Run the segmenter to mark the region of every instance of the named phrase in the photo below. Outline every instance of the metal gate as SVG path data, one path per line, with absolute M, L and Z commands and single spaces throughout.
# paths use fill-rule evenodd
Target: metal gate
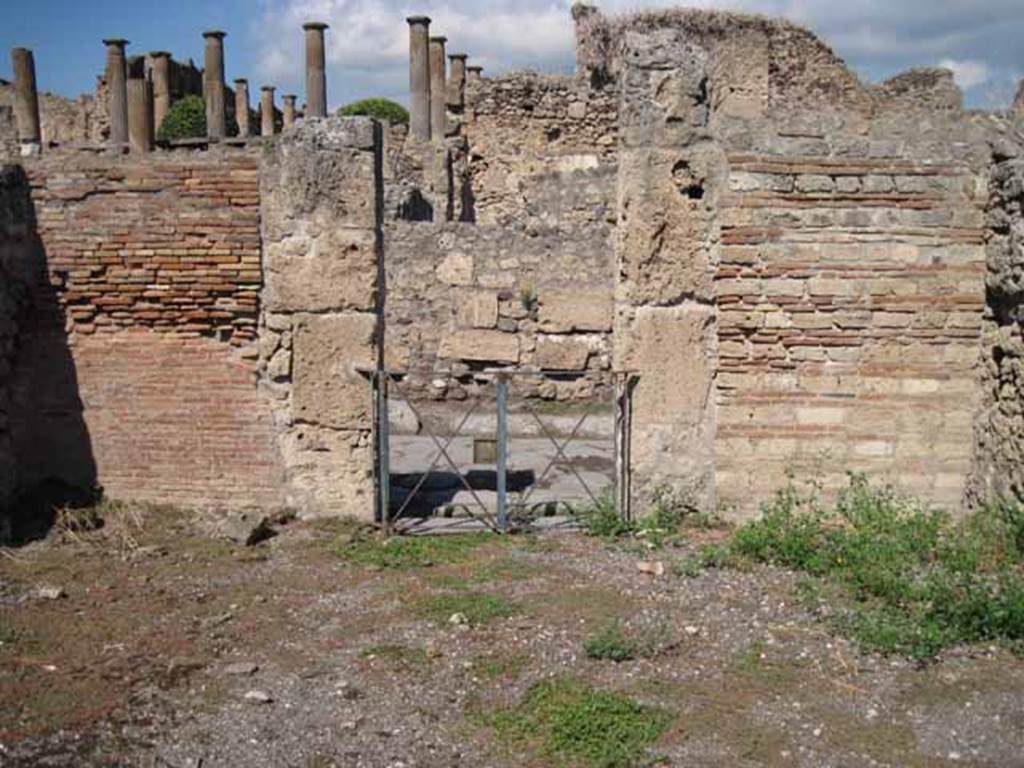
M 530 526 L 572 524 L 577 514 L 600 505 L 610 505 L 627 520 L 630 516 L 629 442 L 632 394 L 637 377 L 627 374 L 615 375 L 611 404 L 597 400 L 586 403 L 579 415 L 552 417 L 528 397 L 515 397 L 515 384 L 522 377 L 538 377 L 537 372 L 483 371 L 472 374 L 481 394 L 461 402 L 455 415 L 445 427 L 425 413 L 425 401 L 412 398 L 406 388 L 407 372 L 384 370 L 368 371 L 373 387 L 373 427 L 375 460 L 376 520 L 387 531 L 415 532 L 443 528 L 455 530 L 489 529 L 499 532 Z M 580 467 L 588 462 L 594 464 L 594 443 L 601 441 L 586 438 L 588 424 L 599 412 L 611 413 L 606 476 Z M 419 424 L 411 459 L 404 457 L 405 466 L 396 468 L 393 452 L 409 436 L 392 436 L 391 411 L 399 404 Z M 436 507 L 438 477 L 443 479 L 452 503 Z M 468 472 L 462 458 L 472 446 L 472 459 Z M 516 460 L 534 465 L 530 469 L 515 468 Z M 493 428 L 480 429 L 493 414 Z M 519 429 L 510 429 L 510 415 L 516 419 Z M 559 474 L 560 485 L 552 485 L 553 473 Z M 532 437 L 516 436 L 525 429 Z M 442 407 L 450 409 L 457 407 L 446 401 Z M 515 398 L 515 407 L 510 411 L 510 397 Z

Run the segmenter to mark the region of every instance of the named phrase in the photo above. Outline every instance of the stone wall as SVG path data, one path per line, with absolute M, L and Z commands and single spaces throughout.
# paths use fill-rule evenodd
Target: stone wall
M 1024 499 L 1024 335 L 1024 149 L 1023 123 L 1014 130 L 1016 140 L 998 143 L 989 193 L 988 218 L 988 267 L 987 282 L 989 313 L 986 319 L 982 361 L 983 405 L 975 424 L 976 464 L 970 487 L 971 501 L 977 503 L 996 496 Z
M 411 371 L 405 390 L 432 399 L 461 398 L 474 391 L 473 372 L 483 368 L 510 367 L 536 371 L 538 376 L 517 380 L 517 391 L 530 396 L 563 400 L 607 395 L 610 381 L 612 269 L 605 231 L 573 238 L 570 231 L 558 230 L 538 235 L 490 226 L 462 223 L 439 225 L 399 222 L 388 225 L 386 247 L 387 297 L 386 357 L 390 369 Z
M 0 520 L 2 520 L 7 508 L 19 486 L 20 470 L 10 431 L 11 415 L 12 377 L 18 348 L 20 327 L 24 319 L 26 292 L 23 268 L 34 245 L 31 238 L 31 217 L 28 182 L 18 166 L 2 166 L 0 170 Z M 3 528 L 0 524 L 0 542 L 4 537 Z
M 966 113 L 948 71 L 915 70 L 875 87 L 862 84 L 825 45 L 794 25 L 755 17 L 694 11 L 656 12 L 613 20 L 576 8 L 581 75 L 592 83 L 615 78 L 619 89 L 619 284 L 617 290 L 616 367 L 639 373 L 633 439 L 638 494 L 665 482 L 692 493 L 699 503 L 745 516 L 785 481 L 786 469 L 818 476 L 827 491 L 842 484 L 848 471 L 865 471 L 953 509 L 960 507 L 972 461 L 972 419 L 983 397 L 977 369 L 985 308 L 986 204 L 994 118 Z
M 102 486 L 110 497 L 228 508 L 292 506 L 304 515 L 343 514 L 373 516 L 369 382 L 355 368 L 376 366 L 380 347 L 380 132 L 369 119 L 316 121 L 261 147 L 154 153 L 144 158 L 53 150 L 18 167 L 23 205 L 9 216 L 17 227 L 4 226 L 3 255 L 17 254 L 29 287 L 11 378 L 5 370 L 12 333 L 10 283 L 5 281 L 0 316 L 0 391 L 4 420 L 0 422 L 0 460 L 17 459 L 23 489 L 54 479 L 78 487 Z
M 31 233 L 39 245 L 26 269 L 31 279 L 30 302 L 15 369 L 11 427 L 25 486 L 51 478 L 86 487 L 99 483 L 114 497 L 215 505 L 278 504 L 284 500 L 270 407 L 256 395 L 257 298 L 261 285 L 257 159 L 253 153 L 193 153 L 155 156 L 145 159 L 52 152 L 25 162 L 25 173 L 31 186 Z
M 332 118 L 307 122 L 301 129 L 287 131 L 265 151 L 261 173 L 261 210 L 265 281 L 260 329 L 260 390 L 273 405 L 274 419 L 279 428 L 278 444 L 288 481 L 289 499 L 308 514 L 371 517 L 374 507 L 371 386 L 363 370 L 380 367 L 384 329 L 380 317 L 383 298 L 382 247 L 382 138 L 379 124 L 367 118 Z
M 74 100 L 47 92 L 39 92 L 39 102 L 41 138 L 44 145 L 52 143 L 63 144 L 88 142 L 97 143 L 102 140 L 108 127 L 105 109 L 97 109 L 97 99 L 91 95 L 83 95 Z M 11 84 L 0 81 L 0 107 L 13 107 L 15 99 L 15 87 Z M 13 123 L 10 128 L 12 135 L 16 137 L 16 131 Z M 0 136 L 4 129 L 0 126 Z
M 386 228 L 387 312 L 387 354 L 389 367 L 414 372 L 406 388 L 426 398 L 461 398 L 474 390 L 473 372 L 483 368 L 516 367 L 538 375 L 517 381 L 523 394 L 558 400 L 604 397 L 609 393 L 614 264 L 612 243 L 615 189 L 615 97 L 571 78 L 524 74 L 470 82 L 457 136 L 444 145 L 420 145 L 400 132 L 391 134 L 388 181 L 389 217 Z M 429 215 L 422 215 L 408 202 L 419 198 L 429 204 Z

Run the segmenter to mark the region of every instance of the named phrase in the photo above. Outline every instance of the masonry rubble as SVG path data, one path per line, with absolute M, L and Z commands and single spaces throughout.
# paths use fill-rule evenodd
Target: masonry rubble
M 446 47 L 425 16 L 409 17 L 410 121 L 408 128 L 332 118 L 294 123 L 294 97 L 285 96 L 285 135 L 264 144 L 117 157 L 48 152 L 21 161 L 34 210 L 17 231 L 45 249 L 47 280 L 28 291 L 50 297 L 46 315 L 0 310 L 0 409 L 4 408 L 4 350 L 45 328 L 46 344 L 19 342 L 8 380 L 8 461 L 21 460 L 20 477 L 40 477 L 53 450 L 22 454 L 25 406 L 72 359 L 99 482 L 158 500 L 294 506 L 306 514 L 370 514 L 374 494 L 369 386 L 360 369 L 382 365 L 406 372 L 403 387 L 415 401 L 457 401 L 483 392 L 483 369 L 515 370 L 529 398 L 590 403 L 610 397 L 617 381 L 636 379 L 631 439 L 635 498 L 672 486 L 702 508 L 745 518 L 794 471 L 814 473 L 829 494 L 854 470 L 885 478 L 948 508 L 975 505 L 998 493 L 1024 499 L 1024 389 L 1021 300 L 1024 137 L 1021 95 L 1005 115 L 967 111 L 948 70 L 916 69 L 876 85 L 865 84 L 813 34 L 786 21 L 697 10 L 667 10 L 613 18 L 576 5 L 577 71 L 568 77 L 527 72 L 488 77 Z M 110 142 L 129 140 L 124 41 L 107 41 Z M 306 115 L 326 113 L 322 27 L 307 24 Z M 260 133 L 274 135 L 273 87 L 262 88 Z M 224 96 L 222 48 L 203 72 Z M 124 438 L 124 424 L 155 435 L 140 450 Z M 248 118 L 248 93 L 237 80 L 235 111 Z M 200 428 L 176 414 L 201 410 Z M 6 454 L 0 411 L 0 464 Z

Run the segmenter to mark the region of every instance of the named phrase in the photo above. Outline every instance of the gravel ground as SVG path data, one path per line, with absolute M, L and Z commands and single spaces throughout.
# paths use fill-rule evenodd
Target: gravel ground
M 293 523 L 272 540 L 249 548 L 208 538 L 186 515 L 154 513 L 129 539 L 111 536 L 52 539 L 0 556 L 0 766 L 422 766 L 535 766 L 563 764 L 494 737 L 486 716 L 520 702 L 532 683 L 565 674 L 671 712 L 672 725 L 651 751 L 664 766 L 1024 766 L 1024 660 L 989 646 L 954 649 L 928 666 L 859 652 L 800 607 L 796 575 L 776 569 L 709 571 L 688 579 L 671 568 L 694 551 L 695 542 L 651 553 L 566 533 L 501 540 L 475 549 L 463 560 L 401 570 L 350 564 L 330 550 L 339 527 Z M 512 615 L 466 625 L 429 609 L 433 597 L 467 593 L 501 596 Z M 587 659 L 581 643 L 614 620 L 649 649 L 644 658 L 620 663 Z M 664 563 L 661 577 L 640 572 L 640 559 Z

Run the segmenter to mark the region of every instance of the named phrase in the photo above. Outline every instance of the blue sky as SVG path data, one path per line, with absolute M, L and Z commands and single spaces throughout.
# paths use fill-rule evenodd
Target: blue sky
M 302 21 L 314 19 L 328 21 L 328 96 L 332 107 L 367 95 L 384 95 L 406 102 L 406 16 L 423 11 L 434 18 L 433 32 L 449 36 L 449 52 L 464 51 L 491 73 L 528 66 L 546 71 L 571 72 L 573 57 L 569 0 L 425 0 L 411 3 L 401 0 L 162 0 L 1 0 L 0 46 L 6 52 L 0 59 L 0 77 L 10 78 L 9 48 L 20 44 L 34 49 L 40 88 L 69 96 L 91 91 L 104 62 L 103 37 L 118 36 L 130 39 L 129 54 L 166 48 L 178 59 L 202 61 L 202 30 L 213 28 L 225 29 L 227 78 L 248 77 L 254 89 L 265 83 L 277 85 L 280 93 L 302 91 Z M 864 78 L 875 82 L 912 66 L 946 65 L 953 69 L 972 106 L 1004 107 L 1011 98 L 1019 78 L 1024 77 L 1024 0 L 698 0 L 687 4 L 785 16 L 815 30 Z M 596 0 L 599 7 L 607 13 L 680 4 L 656 0 Z

